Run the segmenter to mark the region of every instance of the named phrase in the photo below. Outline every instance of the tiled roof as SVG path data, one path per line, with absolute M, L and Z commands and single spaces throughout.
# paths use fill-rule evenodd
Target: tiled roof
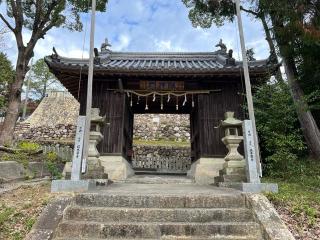
M 114 52 L 108 50 L 99 53 L 95 58 L 95 70 L 115 71 L 136 72 L 177 72 L 175 71 L 188 73 L 189 72 L 199 73 L 204 72 L 222 72 L 239 70 L 242 66 L 242 62 L 235 61 L 234 59 L 229 57 L 226 53 L 220 51 L 212 52 L 179 53 L 167 52 L 168 53 L 146 52 Z M 56 53 L 51 56 L 46 57 L 46 61 L 51 68 L 55 65 L 54 69 L 58 67 L 73 68 L 88 68 L 88 59 L 79 59 L 62 57 Z M 248 63 L 251 70 L 264 71 L 268 68 L 267 60 L 263 60 L 259 61 L 254 61 Z

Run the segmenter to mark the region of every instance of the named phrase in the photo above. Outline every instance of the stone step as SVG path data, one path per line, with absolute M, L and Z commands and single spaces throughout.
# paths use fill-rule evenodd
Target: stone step
M 215 221 L 230 222 L 243 222 L 254 221 L 253 214 L 249 209 L 243 208 L 235 208 L 231 209 L 225 208 L 177 208 L 173 209 L 155 208 L 110 208 L 92 207 L 70 206 L 64 211 L 64 219 L 66 220 L 87 221 L 100 222 L 104 223 L 109 222 L 182 222 L 202 222 L 202 223 Z
M 185 176 L 179 176 L 161 175 L 135 175 L 125 180 L 124 182 L 128 183 L 141 184 L 191 184 L 195 182 L 194 180 Z
M 261 238 L 259 225 L 251 222 L 247 223 L 214 222 L 208 223 L 146 223 L 105 223 L 89 222 L 65 221 L 60 223 L 55 237 L 74 238 L 80 237 L 83 238 L 96 238 L 100 239 L 121 238 L 148 238 L 159 239 L 164 236 L 169 236 L 173 237 L 180 236 L 192 237 L 190 236 L 200 237 L 208 239 L 207 236 L 213 236 L 217 235 L 224 236 L 241 236 L 256 237 L 256 239 Z
M 182 236 L 163 236 L 159 238 L 147 238 L 149 239 L 143 238 L 124 238 L 127 240 L 263 240 L 263 238 L 259 238 L 255 236 L 244 236 L 246 237 L 238 236 L 221 236 L 218 235 L 214 236 L 199 237 L 195 236 L 190 237 Z M 60 238 L 56 238 L 53 240 L 79 240 L 79 238 L 78 237 L 74 238 L 62 238 L 58 237 Z M 81 240 L 101 240 L 101 238 L 81 238 Z M 123 238 L 107 238 L 110 240 L 123 240 Z
M 205 195 L 207 194 L 199 195 L 195 194 L 191 195 L 165 195 L 163 194 L 159 195 L 155 194 L 145 195 L 123 194 L 124 195 L 113 193 L 84 193 L 76 195 L 75 200 L 76 205 L 82 206 L 97 207 L 116 207 L 139 208 L 246 208 L 245 196 L 239 194 L 229 195 Z

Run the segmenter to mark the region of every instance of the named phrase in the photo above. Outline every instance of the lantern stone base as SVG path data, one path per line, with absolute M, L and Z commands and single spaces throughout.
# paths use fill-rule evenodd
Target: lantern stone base
M 219 176 L 215 178 L 215 182 L 217 183 L 224 182 L 245 182 L 247 181 L 246 174 L 245 165 L 246 165 L 244 160 L 240 160 L 242 161 L 226 161 L 223 165 L 223 169 L 219 172 Z
M 91 164 L 91 161 L 90 163 L 87 167 L 86 173 L 82 174 L 81 177 L 83 179 L 107 179 L 109 174 L 105 173 L 104 168 L 105 167 L 101 166 L 100 161 L 96 164 Z M 64 169 L 62 174 L 64 179 L 67 180 L 71 179 L 71 174 L 72 162 L 67 162 L 65 165 Z
M 277 193 L 278 191 L 278 185 L 273 183 L 253 183 L 235 182 L 222 182 L 218 183 L 219 188 L 220 187 L 231 188 L 239 190 L 243 192 L 250 193 L 257 193 L 268 192 Z
M 243 158 L 239 161 L 238 159 L 237 161 L 231 160 L 232 161 L 227 161 L 223 164 L 223 168 L 226 169 L 245 169 L 246 164 L 244 159 Z
M 88 165 L 87 167 L 87 171 L 82 176 L 83 179 L 107 179 L 109 175 L 104 172 L 104 167 L 100 165 L 96 164 L 98 165 Z

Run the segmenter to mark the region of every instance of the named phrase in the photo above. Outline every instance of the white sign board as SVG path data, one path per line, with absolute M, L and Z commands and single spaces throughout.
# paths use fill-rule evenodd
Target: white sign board
M 85 121 L 86 117 L 84 116 L 79 116 L 78 119 L 76 133 L 74 148 L 73 158 L 72 163 L 71 180 L 80 180 L 81 170 L 81 166 L 83 150 L 84 131 L 85 129 Z
M 246 170 L 247 174 L 247 178 L 250 184 L 251 183 L 260 183 L 260 180 L 258 172 L 256 154 L 254 143 L 253 129 L 252 122 L 251 120 L 244 120 L 243 125 L 244 146 L 246 163 L 247 167 Z
M 86 158 L 83 158 L 81 169 L 81 172 L 84 173 L 86 172 L 86 168 L 87 164 Z

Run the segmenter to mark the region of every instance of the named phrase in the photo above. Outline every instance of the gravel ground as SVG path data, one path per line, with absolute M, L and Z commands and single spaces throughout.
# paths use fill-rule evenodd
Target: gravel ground
M 27 181 L 22 181 L 12 182 L 0 184 L 0 195 L 9 191 L 11 191 L 19 188 L 23 186 L 34 186 L 39 184 L 48 183 L 49 183 L 49 178 L 44 178 L 40 179 L 35 179 Z
M 54 195 L 50 193 L 50 183 L 46 180 L 39 181 L 32 181 L 17 183 L 6 184 L 1 186 L 0 201 L 0 240 L 22 240 L 29 232 L 36 221 L 42 210 L 54 196 Z
M 314 223 L 310 223 L 310 222 L 304 214 L 299 213 L 292 210 L 292 207 L 286 206 L 275 206 L 281 218 L 285 223 L 288 227 L 289 229 L 297 240 L 319 240 L 320 238 L 320 215 L 319 217 L 320 210 L 320 206 L 318 206 L 318 213 Z

